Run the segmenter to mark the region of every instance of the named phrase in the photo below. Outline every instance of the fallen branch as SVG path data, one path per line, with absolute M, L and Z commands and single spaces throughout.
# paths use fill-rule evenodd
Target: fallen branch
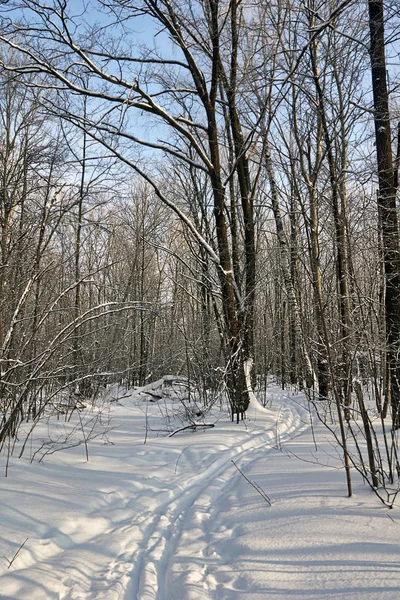
M 167 437 L 172 437 L 176 434 L 185 430 L 191 429 L 191 430 L 195 431 L 199 428 L 213 428 L 215 424 L 203 424 L 199 423 L 199 424 L 194 423 L 194 424 L 189 425 L 174 431 Z
M 157 394 L 156 392 L 148 391 L 144 391 L 139 393 L 141 395 L 147 395 L 154 399 L 149 401 L 157 401 L 162 399 L 163 398 L 162 394 Z
M 261 496 L 271 507 L 272 503 L 269 497 L 265 492 L 259 485 L 254 482 L 251 481 L 241 470 L 234 461 L 235 460 L 230 460 L 239 472 L 244 478 Z
M 123 399 L 131 397 L 131 394 L 127 394 L 122 396 L 112 397 L 110 398 L 110 402 L 117 402 Z

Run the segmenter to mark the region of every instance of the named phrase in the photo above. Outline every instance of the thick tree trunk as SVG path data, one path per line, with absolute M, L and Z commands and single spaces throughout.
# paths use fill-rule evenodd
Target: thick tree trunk
M 385 274 L 385 310 L 387 349 L 388 377 L 387 385 L 392 409 L 392 421 L 394 430 L 400 428 L 400 287 L 399 236 L 396 206 L 396 193 L 391 136 L 387 81 L 384 33 L 384 17 L 383 0 L 369 0 L 370 53 L 374 106 L 374 115 L 379 191 L 378 201 L 381 220 Z
M 316 349 L 317 357 L 317 372 L 319 400 L 327 400 L 330 389 L 330 382 L 326 341 L 323 324 L 323 290 L 320 260 L 320 254 L 318 228 L 318 209 L 316 195 L 314 189 L 309 189 L 310 213 L 310 251 L 312 279 L 313 283 L 314 301 L 317 335 Z
M 231 0 L 231 43 L 232 47 L 231 56 L 229 80 L 227 87 L 227 94 L 230 128 L 234 149 L 237 175 L 240 193 L 244 230 L 245 272 L 245 289 L 242 304 L 239 308 L 239 313 L 242 324 L 244 360 L 251 362 L 253 369 L 254 359 L 254 320 L 256 277 L 256 259 L 254 213 L 249 163 L 245 146 L 243 133 L 236 104 L 237 82 L 239 21 L 237 0 Z
M 216 232 L 220 264 L 219 273 L 224 313 L 225 333 L 227 338 L 226 373 L 227 388 L 233 416 L 238 420 L 242 418 L 249 405 L 249 391 L 246 380 L 246 365 L 253 363 L 254 333 L 255 259 L 254 224 L 252 201 L 250 193 L 250 178 L 248 164 L 244 149 L 243 138 L 235 102 L 235 91 L 237 56 L 236 3 L 231 6 L 232 48 L 231 70 L 228 84 L 223 72 L 220 54 L 218 3 L 211 2 L 209 20 L 212 45 L 212 70 L 209 96 L 205 103 L 208 123 L 208 137 L 211 161 L 213 166 L 210 175 L 213 191 Z M 236 168 L 242 204 L 245 246 L 245 295 L 240 294 L 235 278 L 234 267 L 231 255 L 225 209 L 225 188 L 222 182 L 222 171 L 219 145 L 220 141 L 216 116 L 216 103 L 219 86 L 223 78 L 227 86 L 228 107 L 230 126 L 236 161 Z

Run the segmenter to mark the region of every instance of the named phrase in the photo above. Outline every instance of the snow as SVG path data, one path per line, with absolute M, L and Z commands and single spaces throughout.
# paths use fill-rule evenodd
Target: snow
M 15 453 L 10 460 L 8 477 L 2 479 L 0 527 L 0 598 L 11 600 L 140 600 L 332 599 L 394 600 L 400 596 L 400 564 L 398 560 L 400 521 L 398 505 L 391 510 L 383 506 L 354 473 L 355 496 L 348 500 L 340 453 L 330 433 L 314 418 L 315 447 L 311 427 L 311 413 L 304 397 L 270 387 L 268 409 L 262 408 L 253 397 L 246 421 L 236 424 L 218 410 L 206 416 L 205 423 L 215 423 L 215 428 L 182 431 L 170 438 L 167 432 L 183 425 L 174 414 L 183 410 L 178 398 L 160 381 L 130 392 L 120 391 L 121 400 L 112 404 L 101 435 L 89 442 L 87 463 L 84 444 L 44 456 L 43 461 L 29 461 L 49 431 L 43 423 L 35 432 L 36 437 L 20 460 Z M 248 482 L 235 466 L 270 498 L 271 505 Z M 164 396 L 159 402 L 150 401 L 147 391 Z M 75 424 L 57 424 L 62 431 Z M 81 430 L 75 427 L 73 442 Z M 11 565 L 7 566 L 26 539 Z

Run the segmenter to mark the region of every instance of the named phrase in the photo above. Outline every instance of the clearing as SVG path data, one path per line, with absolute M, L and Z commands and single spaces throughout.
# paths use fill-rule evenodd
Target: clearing
M 341 452 L 330 433 L 314 418 L 304 397 L 272 386 L 268 390 L 268 409 L 252 403 L 244 423 L 232 424 L 227 413 L 215 408 L 203 420 L 214 427 L 186 429 L 168 438 L 168 432 L 186 426 L 191 406 L 184 406 L 165 381 L 131 391 L 109 390 L 117 400 L 102 407 L 93 431 L 102 434 L 88 443 L 88 462 L 82 438 L 94 425 L 84 413 L 75 424 L 59 421 L 55 430 L 41 424 L 21 459 L 11 456 L 7 478 L 2 478 L 2 498 L 0 552 L 0 598 L 10 600 L 266 600 L 271 599 L 394 600 L 400 597 L 400 565 L 399 560 L 400 518 L 398 505 L 389 511 L 358 477 L 354 476 L 354 497 L 347 499 Z M 202 415 L 192 415 L 193 421 L 202 422 Z M 62 444 L 71 446 L 60 452 L 55 452 Z M 1 457 L 4 474 L 6 456 Z

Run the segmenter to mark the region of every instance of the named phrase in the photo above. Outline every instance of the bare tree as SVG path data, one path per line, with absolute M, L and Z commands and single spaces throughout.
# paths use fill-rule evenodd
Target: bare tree
M 23 75 L 40 70 L 48 83 L 44 85 L 83 95 L 92 100 L 97 111 L 97 117 L 89 120 L 83 113 L 48 103 L 48 108 L 72 122 L 100 142 L 152 185 L 156 195 L 182 219 L 198 243 L 217 266 L 222 302 L 226 357 L 227 386 L 233 413 L 240 417 L 248 406 L 248 383 L 245 375 L 253 363 L 254 341 L 255 248 L 253 202 L 254 193 L 249 166 L 249 144 L 241 122 L 237 98 L 240 59 L 239 36 L 245 14 L 235 2 L 228 7 L 211 0 L 205 4 L 146 0 L 135 4 L 115 1 L 101 3 L 107 12 L 107 19 L 126 33 L 123 37 L 127 40 L 127 19 L 145 15 L 163 38 L 162 46 L 144 50 L 139 47 L 136 54 L 130 51 L 131 40 L 125 45 L 107 36 L 107 25 L 102 25 L 102 36 L 93 30 L 85 36 L 77 35 L 73 14 L 68 14 L 65 3 L 56 1 L 43 8 L 32 2 L 27 2 L 17 26 L 10 21 L 5 26 L 2 40 L 28 61 L 23 67 L 3 62 L 3 67 Z M 216 241 L 215 248 L 206 241 L 189 215 L 163 192 L 150 168 L 141 161 L 131 158 L 129 149 L 123 150 L 123 144 L 156 150 L 206 174 L 212 191 Z M 231 180 L 235 180 L 240 198 L 240 223 L 243 239 L 243 286 L 230 247 L 231 226 L 226 210 L 227 204 L 226 187 Z M 161 129 L 156 141 L 151 135 L 146 139 L 140 138 L 131 127 L 131 116 L 143 114 L 153 117 Z M 224 156 L 224 136 L 232 139 L 233 161 L 230 172 Z M 224 106 L 227 110 L 225 133 L 220 130 Z M 81 84 L 81 73 L 86 73 L 87 86 Z M 173 47 L 179 58 L 170 58 Z
M 385 275 L 385 312 L 387 347 L 387 389 L 386 393 L 391 402 L 393 428 L 397 430 L 400 426 L 400 316 L 400 266 L 399 255 L 400 251 L 398 222 L 396 202 L 396 193 L 389 106 L 389 96 L 387 84 L 387 74 L 384 29 L 384 5 L 382 0 L 368 0 L 369 13 L 371 69 L 374 105 L 374 117 L 379 190 L 378 201 L 378 207 L 382 232 Z

